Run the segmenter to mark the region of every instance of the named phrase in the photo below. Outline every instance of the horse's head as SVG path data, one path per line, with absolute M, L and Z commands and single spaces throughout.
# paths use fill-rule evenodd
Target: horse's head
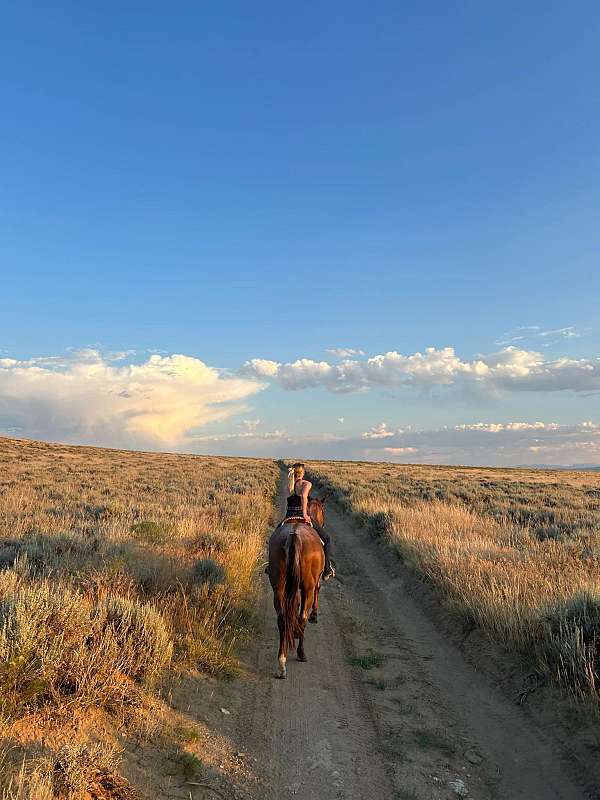
M 311 498 L 309 501 L 309 505 L 308 510 L 312 520 L 322 528 L 325 526 L 325 505 L 329 495 L 327 494 L 320 499 L 316 498 Z

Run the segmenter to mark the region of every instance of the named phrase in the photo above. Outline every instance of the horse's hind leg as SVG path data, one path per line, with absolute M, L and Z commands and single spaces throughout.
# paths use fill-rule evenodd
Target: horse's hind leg
M 320 587 L 320 581 L 318 581 L 315 588 L 314 595 L 314 600 L 311 612 L 308 621 L 315 624 L 318 622 L 318 602 Z
M 278 598 L 274 598 L 274 604 L 277 614 L 277 618 L 279 633 L 279 649 L 275 675 L 275 677 L 282 679 L 286 677 L 287 644 L 285 636 L 285 629 L 282 606 Z
M 281 678 L 286 678 L 287 645 L 285 638 L 283 614 L 279 614 L 278 617 L 278 623 L 280 638 L 278 657 L 276 672 L 276 677 Z
M 300 633 L 297 651 L 297 656 L 298 660 L 303 662 L 307 660 L 304 649 L 304 636 L 306 624 L 308 616 L 308 610 L 312 607 L 314 600 L 314 587 L 310 587 L 305 591 L 303 591 L 303 599 L 299 623 Z

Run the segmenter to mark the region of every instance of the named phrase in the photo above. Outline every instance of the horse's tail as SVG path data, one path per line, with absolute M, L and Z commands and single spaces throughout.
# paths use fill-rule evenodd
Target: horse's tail
M 300 585 L 301 571 L 300 559 L 301 555 L 301 544 L 295 531 L 288 535 L 285 547 L 286 551 L 286 570 L 285 591 L 283 612 L 284 628 L 284 637 L 289 647 L 294 647 L 295 638 L 301 633 L 298 616 L 298 593 Z

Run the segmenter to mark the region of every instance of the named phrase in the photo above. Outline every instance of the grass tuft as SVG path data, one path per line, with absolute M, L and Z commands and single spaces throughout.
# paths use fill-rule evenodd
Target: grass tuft
M 350 657 L 348 660 L 351 665 L 362 669 L 368 671 L 381 666 L 383 662 L 382 656 L 371 649 L 369 649 L 367 653 L 354 657 Z

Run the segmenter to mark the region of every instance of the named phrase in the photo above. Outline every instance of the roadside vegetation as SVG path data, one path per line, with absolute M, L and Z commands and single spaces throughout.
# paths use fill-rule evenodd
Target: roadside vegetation
M 413 466 L 384 464 L 313 462 L 309 471 L 322 487 L 330 489 L 335 499 L 377 537 L 382 536 L 410 568 L 435 586 L 468 626 L 477 626 L 504 647 L 525 657 L 534 667 L 540 680 L 552 679 L 574 695 L 598 700 L 600 689 L 600 477 L 596 473 Z
M 272 520 L 279 471 L 273 461 L 135 453 L 0 439 L 0 765 L 4 800 L 55 798 L 132 798 L 138 795 L 118 774 L 118 752 L 95 741 L 94 715 L 100 713 L 123 729 L 149 729 L 166 680 L 176 674 L 206 674 L 224 679 L 237 673 L 235 648 L 252 624 L 257 568 L 263 556 L 265 535 Z

